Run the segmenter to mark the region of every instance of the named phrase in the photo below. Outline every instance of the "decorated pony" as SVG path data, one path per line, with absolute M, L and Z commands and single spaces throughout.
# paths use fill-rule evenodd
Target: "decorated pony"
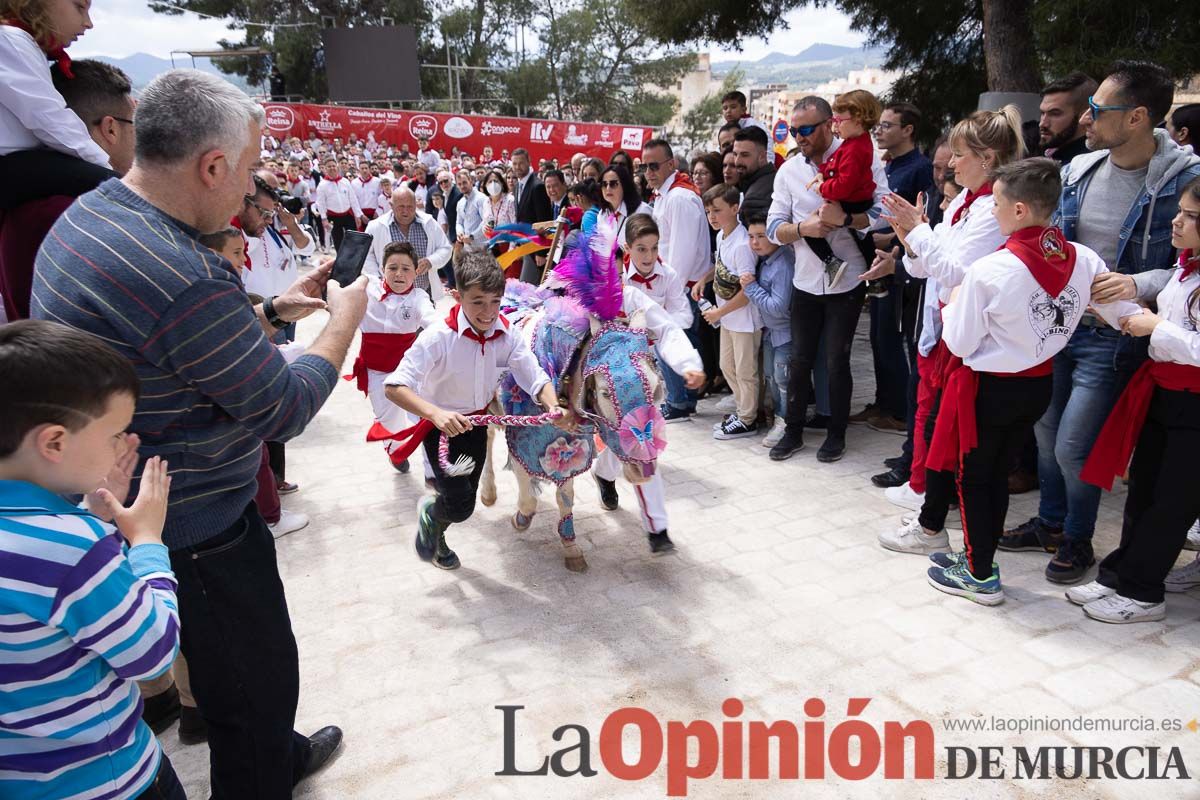
M 662 398 L 662 382 L 651 342 L 637 315 L 632 319 L 623 318 L 620 268 L 614 256 L 596 253 L 584 237 L 555 268 L 546 285 L 538 288 L 510 279 L 502 306 L 507 317 L 519 327 L 537 358 L 580 423 L 576 432 L 566 432 L 550 425 L 505 428 L 505 435 L 520 493 L 512 524 L 518 531 L 529 528 L 537 506 L 535 482 L 553 482 L 560 514 L 558 527 L 567 569 L 580 573 L 588 567 L 577 543 L 573 523 L 573 477 L 590 470 L 598 447 L 608 447 L 623 463 L 624 476 L 633 484 L 643 483 L 656 473 L 658 455 L 667 446 L 662 434 L 665 423 L 658 409 Z M 541 409 L 508 375 L 501 383 L 496 401 L 505 415 L 536 415 Z M 494 505 L 497 495 L 490 453 L 482 474 L 480 498 L 485 505 Z M 558 296 L 555 287 L 565 288 L 565 294 Z

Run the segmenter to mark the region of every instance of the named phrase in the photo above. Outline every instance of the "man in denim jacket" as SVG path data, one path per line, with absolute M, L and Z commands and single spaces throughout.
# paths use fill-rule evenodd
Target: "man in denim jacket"
M 1123 297 L 1135 297 L 1133 274 L 1172 266 L 1176 257 L 1170 242 L 1171 222 L 1178 209 L 1178 191 L 1200 172 L 1200 159 L 1154 127 L 1168 114 L 1175 87 L 1167 72 L 1153 63 L 1124 61 L 1117 63 L 1095 93 L 1082 117 L 1089 152 L 1076 157 L 1062 169 L 1063 191 L 1055 221 L 1069 240 L 1089 246 L 1104 258 Z M 1055 358 L 1054 391 L 1050 407 L 1035 429 L 1039 449 L 1038 468 L 1041 496 L 1038 516 L 1004 535 L 1001 550 L 1041 550 L 1057 553 L 1046 569 L 1046 577 L 1056 583 L 1075 583 L 1095 564 L 1092 543 L 1101 490 L 1079 480 L 1080 470 L 1121 389 L 1146 356 L 1145 340 L 1130 339 L 1087 313 L 1066 349 Z

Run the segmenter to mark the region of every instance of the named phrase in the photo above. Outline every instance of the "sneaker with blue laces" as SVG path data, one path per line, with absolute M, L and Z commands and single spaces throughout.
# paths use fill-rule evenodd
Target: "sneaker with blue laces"
M 965 551 L 956 551 L 945 553 L 940 552 L 929 554 L 929 560 L 939 567 L 946 568 L 960 563 L 967 564 L 967 557 Z M 993 562 L 993 568 L 998 570 L 998 566 L 997 562 Z
M 993 563 L 991 575 L 985 580 L 976 579 L 970 572 L 964 559 L 947 567 L 931 566 L 927 572 L 928 582 L 936 589 L 945 593 L 960 596 L 982 605 L 993 606 L 1005 601 L 1001 584 L 998 566 Z

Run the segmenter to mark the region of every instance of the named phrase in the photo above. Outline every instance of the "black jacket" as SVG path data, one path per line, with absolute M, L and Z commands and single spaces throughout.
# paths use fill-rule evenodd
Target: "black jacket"
M 527 179 L 524 189 L 520 197 L 516 198 L 516 218 L 517 222 L 530 223 L 548 221 L 552 219 L 552 205 L 544 186 L 537 174 L 531 172 Z
M 743 193 L 739 214 L 742 224 L 747 225 L 746 220 L 758 213 L 767 214 L 772 201 L 773 187 L 776 171 L 773 164 L 769 163 L 753 172 L 746 174 L 740 182 L 739 187 Z

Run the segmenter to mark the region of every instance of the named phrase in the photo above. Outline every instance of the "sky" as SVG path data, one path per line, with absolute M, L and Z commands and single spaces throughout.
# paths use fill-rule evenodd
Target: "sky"
M 220 38 L 240 39 L 241 31 L 229 31 L 222 22 L 198 17 L 193 14 L 171 16 L 153 13 L 144 0 L 97 0 L 92 7 L 93 27 L 70 50 L 74 57 L 104 56 L 123 57 L 139 52 L 167 58 L 172 50 L 199 49 L 215 49 Z M 863 43 L 863 35 L 850 31 L 848 18 L 833 8 L 802 7 L 791 12 L 785 17 L 790 29 L 777 31 L 767 39 L 746 40 L 740 51 L 711 48 L 714 60 L 755 60 L 773 51 L 796 53 L 817 42 L 851 46 Z

